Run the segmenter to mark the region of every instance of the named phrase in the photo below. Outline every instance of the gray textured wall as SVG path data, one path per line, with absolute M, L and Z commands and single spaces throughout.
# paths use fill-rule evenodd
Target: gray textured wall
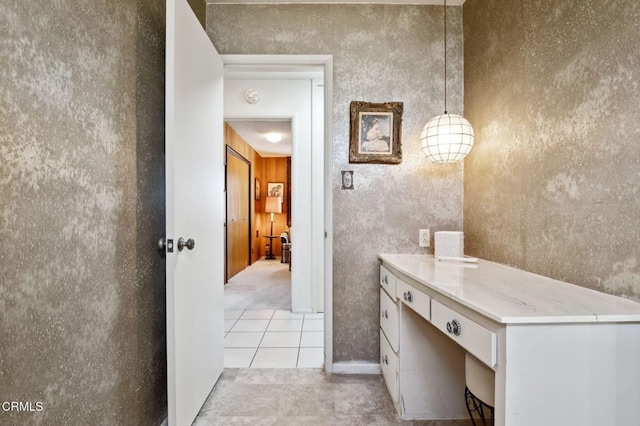
M 464 181 L 464 228 L 468 253 L 613 294 L 640 300 L 640 87 L 640 3 L 632 1 L 514 1 L 510 2 L 467 0 L 464 7 L 465 69 L 465 114 L 476 130 L 476 146 L 466 161 Z
M 428 227 L 433 230 L 462 230 L 462 166 L 438 166 L 429 164 L 419 149 L 419 133 L 428 119 L 443 112 L 443 47 L 442 8 L 433 6 L 349 5 L 209 5 L 207 9 L 207 30 L 218 51 L 225 54 L 332 54 L 334 59 L 333 139 L 334 261 L 334 362 L 361 361 L 378 362 L 379 344 L 379 302 L 377 253 L 421 253 L 417 245 L 419 227 Z M 403 144 L 403 162 L 399 165 L 348 164 L 349 136 L 349 103 L 353 100 L 373 102 L 404 101 Z M 449 8 L 449 108 L 451 112 L 462 112 L 462 11 L 460 7 Z M 354 190 L 340 190 L 340 170 L 354 170 Z
M 0 239 L 3 245 L 0 256 L 0 401 L 42 402 L 45 410 L 39 413 L 0 413 L 0 424 L 159 424 L 166 415 L 166 378 L 164 261 L 153 248 L 164 227 L 164 151 L 164 1 L 123 0 L 57 1 L 38 3 L 10 0 L 0 4 Z

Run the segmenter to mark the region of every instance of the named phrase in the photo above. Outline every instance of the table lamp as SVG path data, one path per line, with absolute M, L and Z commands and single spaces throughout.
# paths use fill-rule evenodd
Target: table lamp
M 273 215 L 276 213 L 282 213 L 282 202 L 280 197 L 271 196 L 267 196 L 265 204 L 265 212 L 272 214 L 270 219 L 271 225 L 270 236 L 273 236 L 273 224 L 275 220 Z M 270 237 L 269 252 L 269 259 L 273 258 L 272 246 Z

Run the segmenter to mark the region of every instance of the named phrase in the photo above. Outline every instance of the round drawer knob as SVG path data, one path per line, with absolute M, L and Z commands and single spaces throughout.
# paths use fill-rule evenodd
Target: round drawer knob
M 449 334 L 454 334 L 452 335 L 459 336 L 461 333 L 461 325 L 458 320 L 454 319 L 452 321 L 448 322 L 447 321 L 446 327 Z

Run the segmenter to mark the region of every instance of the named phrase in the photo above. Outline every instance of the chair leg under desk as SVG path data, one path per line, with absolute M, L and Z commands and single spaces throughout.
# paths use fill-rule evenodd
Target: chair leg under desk
M 465 398 L 468 412 L 472 422 L 474 426 L 494 426 L 494 410 L 493 408 L 477 398 L 467 387 L 465 390 Z M 473 417 L 473 412 L 478 413 L 479 419 Z M 476 420 L 482 421 L 476 425 Z M 485 408 L 489 411 L 485 414 Z M 486 416 L 487 413 L 490 417 L 488 419 Z

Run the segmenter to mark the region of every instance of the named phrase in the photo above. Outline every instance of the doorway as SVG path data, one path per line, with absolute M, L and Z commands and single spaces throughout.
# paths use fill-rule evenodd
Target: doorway
M 289 247 L 282 244 L 282 238 L 289 240 L 291 219 L 290 195 L 291 191 L 290 169 L 291 157 L 291 120 L 226 120 L 225 125 L 225 144 L 243 158 L 252 165 L 249 169 L 249 197 L 239 193 L 231 181 L 227 186 L 228 210 L 232 209 L 234 203 L 243 203 L 242 208 L 249 210 L 250 240 L 248 250 L 239 255 L 229 250 L 228 264 L 237 263 L 237 269 L 229 273 L 224 292 L 225 310 L 254 309 L 282 309 L 291 310 L 291 274 L 288 256 L 283 256 L 284 249 Z M 236 260 L 251 251 L 249 259 L 243 262 Z M 228 180 L 232 179 L 233 167 L 228 166 Z M 230 217 L 229 222 L 230 231 L 234 224 Z M 274 141 L 269 143 L 267 137 Z
M 332 350 L 332 159 L 332 104 L 333 64 L 331 55 L 222 55 L 225 66 L 225 81 L 229 82 L 229 73 L 235 73 L 237 80 L 245 80 L 231 91 L 225 83 L 225 118 L 247 119 L 288 118 L 292 121 L 293 146 L 291 179 L 293 183 L 292 198 L 292 314 L 311 314 L 324 311 L 324 369 L 331 373 L 333 367 Z M 287 84 L 281 84 L 287 73 L 307 74 L 312 98 L 312 105 L 317 113 L 306 119 L 298 107 L 286 104 L 287 99 L 286 92 L 296 89 Z M 247 91 L 260 74 L 269 73 L 272 78 L 271 83 L 259 95 L 260 101 L 248 108 Z M 267 109 L 264 100 L 275 101 Z M 311 130 L 310 134 L 304 135 L 305 130 Z M 317 84 L 313 84 L 314 77 Z

